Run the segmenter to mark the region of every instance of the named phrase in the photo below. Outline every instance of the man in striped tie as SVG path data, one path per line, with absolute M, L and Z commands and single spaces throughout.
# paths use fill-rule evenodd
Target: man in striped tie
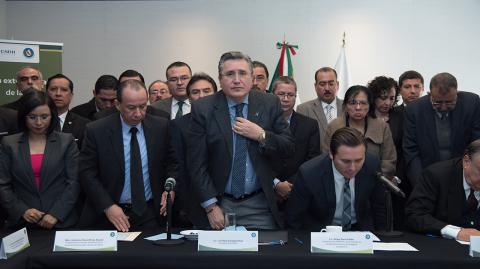
M 313 231 L 318 231 L 328 225 L 335 225 L 342 226 L 343 230 L 359 230 L 363 231 L 384 230 L 386 223 L 386 215 L 384 186 L 376 179 L 375 172 L 380 170 L 379 159 L 366 153 L 366 141 L 360 132 L 352 128 L 345 127 L 336 131 L 332 137 L 329 155 L 322 155 L 307 162 L 301 166 L 287 205 L 287 224 L 296 229 L 307 229 Z

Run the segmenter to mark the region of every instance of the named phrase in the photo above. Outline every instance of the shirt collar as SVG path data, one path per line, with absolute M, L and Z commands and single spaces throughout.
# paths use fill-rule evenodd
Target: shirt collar
M 180 101 L 172 97 L 172 104 L 175 105 Z M 185 104 L 190 105 L 190 102 L 188 98 L 183 101 L 184 103 Z
M 323 101 L 320 101 L 322 105 L 322 106 L 325 110 L 328 105 L 329 105 L 334 109 L 336 109 L 336 101 L 337 99 L 336 98 L 329 104 Z
M 238 104 L 240 104 L 236 102 L 232 99 L 230 97 L 226 96 L 228 107 L 231 108 Z M 249 94 L 248 93 L 240 103 L 243 103 L 248 105 L 249 102 L 248 101 Z
M 136 127 L 137 128 L 139 132 L 143 132 L 142 122 L 141 122 L 138 124 L 134 126 L 130 125 L 124 121 L 121 115 L 121 114 L 119 115 L 120 117 L 122 128 L 122 130 L 129 132 L 132 127 Z

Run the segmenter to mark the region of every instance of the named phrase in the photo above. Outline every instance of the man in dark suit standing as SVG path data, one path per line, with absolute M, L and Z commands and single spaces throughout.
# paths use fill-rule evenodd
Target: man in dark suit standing
M 291 194 L 287 204 L 287 224 L 296 229 L 306 229 L 314 231 L 318 231 L 328 225 L 337 225 L 342 226 L 344 230 L 384 230 L 386 226 L 385 220 L 386 212 L 384 196 L 384 187 L 376 178 L 376 172 L 380 170 L 380 164 L 379 159 L 366 153 L 366 142 L 362 134 L 356 129 L 345 127 L 336 131 L 332 136 L 329 155 L 319 156 L 303 164 L 300 168 Z
M 151 227 L 157 227 L 166 210 L 166 193 L 163 189 L 166 178 L 176 176 L 176 162 L 172 148 L 170 144 L 168 130 L 168 120 L 151 116 L 146 113 L 148 98 L 144 84 L 135 80 L 127 80 L 118 85 L 116 106 L 119 112 L 88 124 L 80 157 L 80 181 L 85 191 L 87 198 L 80 222 L 80 228 L 108 228 L 113 226 L 120 231 L 136 230 Z
M 71 133 L 74 137 L 75 141 L 77 142 L 78 148 L 81 148 L 85 127 L 89 120 L 69 111 L 69 106 L 73 97 L 73 82 L 69 78 L 62 74 L 58 74 L 49 78 L 46 86 L 48 94 L 55 104 L 57 108 L 59 120 L 59 130 L 66 133 Z
M 167 84 L 170 91 L 172 97 L 155 102 L 152 107 L 162 110 L 170 114 L 171 119 L 178 118 L 189 113 L 190 113 L 191 107 L 190 101 L 187 96 L 186 87 L 190 80 L 192 75 L 191 69 L 189 65 L 183 62 L 174 62 L 167 67 L 166 72 Z
M 93 93 L 94 97 L 88 102 L 74 107 L 71 111 L 79 115 L 92 121 L 96 120 L 95 119 L 94 114 L 102 110 L 108 109 L 114 107 L 114 103 L 116 98 L 116 89 L 118 81 L 114 76 L 110 75 L 102 75 L 97 79 Z
M 413 230 L 417 232 L 441 235 L 446 238 L 470 241 L 470 236 L 480 236 L 480 212 L 478 208 L 478 201 L 480 197 L 480 140 L 474 140 L 466 149 L 462 158 L 458 158 L 436 163 L 430 166 L 423 171 L 421 179 L 415 187 L 408 201 L 406 209 L 407 225 Z
M 180 188 L 177 188 L 177 201 L 176 205 L 179 212 L 179 221 L 185 226 L 183 215 L 186 214 L 189 222 L 197 228 L 206 228 L 210 227 L 209 223 L 199 203 L 196 195 L 195 188 L 190 179 L 188 163 L 186 159 L 188 149 L 187 144 L 191 119 L 191 112 L 177 119 L 173 119 L 170 123 L 172 141 L 178 161 Z M 217 86 L 214 80 L 208 75 L 204 73 L 195 73 L 192 77 L 187 86 L 187 94 L 191 102 L 207 96 L 212 95 L 217 92 Z
M 277 96 L 280 100 L 285 120 L 289 123 L 290 130 L 295 140 L 295 153 L 287 158 L 283 159 L 277 158 L 273 158 L 272 163 L 274 169 L 277 173 L 277 179 L 275 179 L 275 190 L 280 199 L 285 201 L 290 193 L 295 178 L 294 176 L 301 164 L 316 156 L 320 155 L 319 133 L 319 129 L 316 121 L 310 118 L 294 112 L 294 106 L 296 101 L 297 89 L 296 83 L 292 78 L 285 76 L 281 76 L 276 79 L 272 86 L 273 90 L 273 94 Z
M 283 157 L 293 154 L 294 144 L 287 124 L 283 117 L 280 103 L 277 97 L 257 91 L 252 91 L 253 81 L 253 64 L 249 57 L 240 52 L 227 52 L 221 56 L 218 67 L 220 84 L 222 90 L 211 96 L 205 97 L 192 103 L 192 118 L 188 160 L 191 178 L 209 221 L 210 225 L 213 229 L 222 229 L 225 225 L 224 212 L 236 212 L 237 225 L 259 229 L 273 229 L 284 226 L 278 211 L 273 185 L 274 174 L 269 157 L 275 154 Z
M 403 151 L 407 168 L 407 176 L 410 181 L 413 188 L 418 181 L 422 170 L 426 167 L 437 162 L 454 158 L 461 157 L 467 145 L 474 140 L 480 138 L 480 100 L 479 96 L 473 93 L 457 91 L 457 81 L 455 77 L 448 73 L 441 73 L 436 75 L 431 79 L 430 86 L 430 94 L 408 104 L 406 110 L 404 122 Z

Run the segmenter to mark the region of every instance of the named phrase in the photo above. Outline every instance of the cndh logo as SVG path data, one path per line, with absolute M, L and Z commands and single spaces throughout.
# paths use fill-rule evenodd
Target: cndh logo
M 33 49 L 29 48 L 25 48 L 23 51 L 23 55 L 28 58 L 30 58 L 34 56 L 34 53 Z

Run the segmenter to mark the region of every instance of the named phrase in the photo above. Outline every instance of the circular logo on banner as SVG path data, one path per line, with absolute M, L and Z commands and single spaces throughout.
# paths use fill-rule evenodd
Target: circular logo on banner
M 112 231 L 110 234 L 111 237 L 114 237 L 115 235 L 114 231 L 113 233 Z
M 368 234 L 366 234 L 365 238 L 368 239 L 370 239 L 370 235 Z
M 25 48 L 23 51 L 23 55 L 28 58 L 30 58 L 34 56 L 34 53 L 33 49 L 29 48 Z
M 251 237 L 254 238 L 256 237 L 256 233 L 251 233 Z

